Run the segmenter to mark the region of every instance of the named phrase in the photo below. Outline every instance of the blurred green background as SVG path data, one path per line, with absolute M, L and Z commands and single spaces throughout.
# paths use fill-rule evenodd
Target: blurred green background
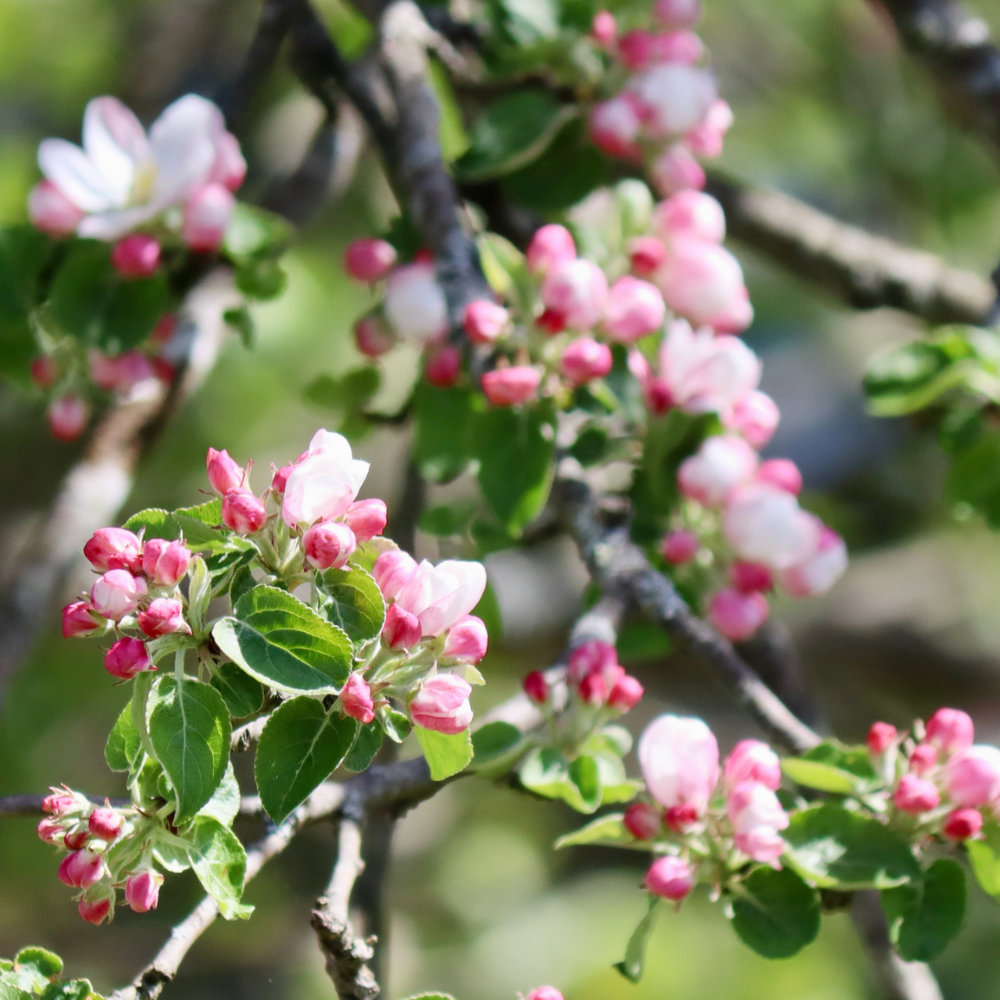
M 901 725 L 945 702 L 972 711 L 982 740 L 1000 740 L 998 540 L 974 518 L 958 522 L 941 497 L 945 459 L 921 422 L 877 421 L 865 414 L 859 377 L 874 350 L 920 334 L 919 326 L 894 313 L 848 313 L 739 247 L 758 315 L 747 339 L 766 358 L 764 386 L 782 405 L 783 424 L 769 454 L 793 456 L 805 471 L 810 505 L 846 535 L 854 559 L 848 576 L 827 598 L 777 609 L 791 627 L 807 679 L 837 734 L 859 739 L 875 716 Z M 481 782 L 461 781 L 416 810 L 399 825 L 390 878 L 389 998 L 437 986 L 468 1000 L 504 1000 L 543 982 L 557 984 L 570 1000 L 709 996 L 806 1000 L 875 996 L 870 972 L 845 916 L 827 919 L 820 940 L 794 960 L 766 963 L 737 942 L 717 908 L 701 897 L 659 918 L 644 982 L 631 986 L 611 970 L 645 904 L 638 892 L 642 860 L 608 851 L 552 852 L 553 838 L 579 821 L 570 812 Z M 987 274 L 1000 253 L 998 164 L 977 142 L 949 126 L 922 71 L 901 57 L 892 33 L 863 0 L 706 0 L 705 37 L 736 120 L 721 165 L 737 177 L 785 189 L 824 209 Z M 21 221 L 39 139 L 51 134 L 77 140 L 85 100 L 102 92 L 120 96 L 146 120 L 187 90 L 224 95 L 239 66 L 258 12 L 256 3 L 221 0 L 0 0 L 0 220 Z M 358 363 L 348 330 L 368 296 L 343 280 L 338 263 L 347 240 L 383 227 L 394 208 L 367 151 L 343 191 L 313 214 L 288 258 L 289 293 L 257 311 L 258 343 L 248 352 L 232 337 L 214 375 L 142 466 L 129 509 L 196 502 L 209 444 L 266 467 L 292 458 L 329 415 L 304 403 L 301 390 L 318 372 L 343 372 Z M 58 640 L 55 609 L 51 631 L 4 692 L 0 728 L 0 794 L 36 791 L 60 780 L 91 792 L 122 792 L 102 765 L 103 740 L 124 699 L 103 673 L 96 647 Z M 329 876 L 332 831 L 317 827 L 263 874 L 248 893 L 258 912 L 249 923 L 215 927 L 195 949 L 168 995 L 187 998 L 317 998 L 331 995 L 308 924 L 309 907 Z M 105 990 L 128 981 L 199 894 L 191 876 L 170 878 L 156 915 L 122 913 L 111 929 L 83 925 L 28 819 L 0 825 L 0 955 L 32 942 L 60 950 L 73 974 L 88 974 Z M 504 624 L 485 665 L 489 683 L 479 708 L 516 690 L 519 676 L 555 655 L 581 594 L 581 573 L 565 545 L 551 544 L 524 556 L 502 555 L 491 562 Z M 0 538 L 6 553 L 29 532 L 78 449 L 49 439 L 40 400 L 0 386 L 0 457 L 8 474 L 0 499 Z M 319 116 L 281 66 L 238 127 L 252 169 L 244 193 L 253 199 L 295 167 Z M 634 665 L 651 694 L 636 725 L 665 708 L 705 715 L 726 748 L 753 729 L 694 666 L 677 657 L 637 654 Z M 994 907 L 974 892 L 967 927 L 937 966 L 948 998 L 1000 998 L 1000 919 Z M 365 494 L 398 497 L 405 434 L 379 432 L 356 447 L 374 466 Z M 328 0 L 318 6 L 349 48 L 363 40 L 347 10 Z M 977 7 L 1000 37 L 1000 10 L 982 0 Z M 420 538 L 421 554 L 434 555 L 430 538 Z

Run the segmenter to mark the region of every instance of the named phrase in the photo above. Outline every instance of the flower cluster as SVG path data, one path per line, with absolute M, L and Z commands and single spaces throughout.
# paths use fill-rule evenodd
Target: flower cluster
M 125 903 L 135 912 L 143 913 L 156 908 L 164 877 L 156 868 L 153 853 L 159 824 L 143 816 L 133 808 L 116 808 L 107 803 L 96 806 L 81 794 L 65 788 L 53 788 L 43 801 L 42 810 L 47 814 L 37 826 L 39 839 L 58 848 L 63 855 L 58 868 L 58 879 L 66 885 L 77 890 L 78 910 L 83 919 L 95 925 L 112 918 L 120 890 Z

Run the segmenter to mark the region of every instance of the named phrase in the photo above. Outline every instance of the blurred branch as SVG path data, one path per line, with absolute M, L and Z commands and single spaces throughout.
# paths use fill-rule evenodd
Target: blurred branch
M 290 13 L 285 0 L 264 0 L 250 45 L 239 73 L 220 101 L 220 106 L 230 126 L 236 126 L 246 114 L 254 94 L 259 90 L 261 84 L 270 74 L 277 60 L 278 53 L 290 26 Z

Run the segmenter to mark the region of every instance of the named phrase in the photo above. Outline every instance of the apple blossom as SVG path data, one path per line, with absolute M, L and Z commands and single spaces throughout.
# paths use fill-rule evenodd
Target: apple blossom
M 509 324 L 510 314 L 506 308 L 486 299 L 476 299 L 466 305 L 463 317 L 463 328 L 473 343 L 491 343 L 497 340 Z
M 266 521 L 267 514 L 265 506 L 257 496 L 247 489 L 238 488 L 227 491 L 223 497 L 221 511 L 222 522 L 232 530 L 242 534 L 251 534 L 259 531 Z
M 613 284 L 608 291 L 603 324 L 610 338 L 622 343 L 631 343 L 662 328 L 666 310 L 662 295 L 654 285 L 626 274 Z
M 536 670 L 529 673 L 525 676 L 522 682 L 522 687 L 526 695 L 533 703 L 541 705 L 547 702 L 549 697 L 549 686 L 543 673 Z
M 723 588 L 714 595 L 709 603 L 708 620 L 720 633 L 732 642 L 739 642 L 750 638 L 757 633 L 769 616 L 769 608 L 766 598 L 758 591 L 744 592 L 731 588 Z
M 694 531 L 683 529 L 669 532 L 661 539 L 659 550 L 665 561 L 673 565 L 680 565 L 693 561 L 700 548 L 700 540 Z
M 898 732 L 895 727 L 888 723 L 881 721 L 876 721 L 870 727 L 866 740 L 869 751 L 874 756 L 880 756 L 888 750 L 898 738 Z
M 363 238 L 352 241 L 345 250 L 343 260 L 344 270 L 352 278 L 360 282 L 373 283 L 386 278 L 396 263 L 397 255 L 395 248 L 385 240 L 374 238 Z
M 485 569 L 481 563 L 472 561 L 446 560 L 435 566 L 424 559 L 396 595 L 396 606 L 408 611 L 419 619 L 422 636 L 435 636 L 443 634 L 471 611 L 483 595 L 487 579 Z
M 431 385 L 441 388 L 447 388 L 456 384 L 461 374 L 462 362 L 460 351 L 455 346 L 446 345 L 438 349 L 428 353 L 425 359 L 424 370 L 424 376 Z
M 789 826 L 789 818 L 773 791 L 764 784 L 754 781 L 743 781 L 731 791 L 727 803 L 727 812 L 733 831 L 734 842 L 737 848 L 753 860 L 772 865 L 784 852 L 787 846 L 779 832 Z
M 286 482 L 281 511 L 283 520 L 291 527 L 307 526 L 319 520 L 332 520 L 343 515 L 352 504 L 368 473 L 369 463 L 353 458 L 350 444 L 342 435 L 322 430 L 315 434 L 305 455 L 295 465 Z
M 585 331 L 597 326 L 602 318 L 608 293 L 607 279 L 603 271 L 594 263 L 584 258 L 556 262 L 546 274 L 540 290 L 541 301 L 549 312 L 558 317 L 566 327 L 574 330 Z
M 663 856 L 655 860 L 647 871 L 643 881 L 643 886 L 654 895 L 674 901 L 680 901 L 690 893 L 695 883 L 694 875 L 689 864 L 681 858 L 670 856 Z
M 120 679 L 130 679 L 138 673 L 143 671 L 155 669 L 150 659 L 144 642 L 140 639 L 129 637 L 125 637 L 116 641 L 105 654 L 104 663 L 105 668 L 111 675 Z
M 530 366 L 513 366 L 484 373 L 481 379 L 481 387 L 488 401 L 494 406 L 511 406 L 526 403 L 537 396 L 541 380 L 541 373 L 537 368 Z
M 357 320 L 353 328 L 356 346 L 361 353 L 372 358 L 378 357 L 388 352 L 396 343 L 395 335 L 388 325 L 384 317 L 379 313 L 370 313 Z
M 536 230 L 528 246 L 526 253 L 527 266 L 532 273 L 539 276 L 544 276 L 554 267 L 561 263 L 574 260 L 576 256 L 576 247 L 572 235 L 565 227 L 555 224 L 547 224 Z
M 588 337 L 581 337 L 573 340 L 566 346 L 559 364 L 559 371 L 574 385 L 583 385 L 597 378 L 602 378 L 609 374 L 613 365 L 612 353 L 608 345 Z
M 350 527 L 345 523 L 333 521 L 323 521 L 312 525 L 303 535 L 303 546 L 308 563 L 318 569 L 340 568 L 347 564 L 357 545 L 356 537 Z
M 372 722 L 375 718 L 373 702 L 369 686 L 360 673 L 351 673 L 340 692 L 340 700 L 344 712 L 348 717 L 353 718 L 366 725 Z
M 645 802 L 633 802 L 625 811 L 623 818 L 623 824 L 631 835 L 639 840 L 650 840 L 655 838 L 660 832 L 662 824 L 662 811 Z
M 83 550 L 84 555 L 95 569 L 102 572 L 114 569 L 123 569 L 135 573 L 140 571 L 142 563 L 142 544 L 136 534 L 124 528 L 109 527 L 98 529 L 85 544 Z
M 750 481 L 757 464 L 757 453 L 740 437 L 717 435 L 705 440 L 697 453 L 681 462 L 677 475 L 678 485 L 683 495 L 707 506 L 713 506 L 723 503 L 732 492 Z
M 59 440 L 69 442 L 77 439 L 85 430 L 89 416 L 89 406 L 80 396 L 71 393 L 56 398 L 49 405 L 46 412 L 47 421 L 52 435 Z
M 218 451 L 210 446 L 206 458 L 206 467 L 209 480 L 214 490 L 221 495 L 243 486 L 246 476 L 246 471 L 233 460 L 225 449 Z
M 817 550 L 823 526 L 817 519 L 801 510 L 794 496 L 768 484 L 755 483 L 742 486 L 728 496 L 726 509 L 723 518 L 723 534 L 739 558 L 761 563 L 779 571 L 789 569 L 808 557 Z
M 79 888 L 86 888 L 100 880 L 104 876 L 106 869 L 102 855 L 89 850 L 81 849 L 73 851 L 66 856 L 59 865 L 58 874 L 59 880 L 70 887 Z
M 354 501 L 343 515 L 343 521 L 352 531 L 357 541 L 361 543 L 369 540 L 382 534 L 387 524 L 387 508 L 385 502 L 376 498 Z
M 140 630 L 146 635 L 153 638 L 169 634 L 180 633 L 191 634 L 191 628 L 183 618 L 183 606 L 179 600 L 164 597 L 152 600 L 144 610 L 140 610 L 137 615 L 137 620 Z
M 436 280 L 433 264 L 420 262 L 395 268 L 388 278 L 383 309 L 386 319 L 397 335 L 405 339 L 424 343 L 438 339 L 447 332 L 448 324 L 447 306 L 443 292 Z
M 221 245 L 235 205 L 235 200 L 229 189 L 219 183 L 210 183 L 198 188 L 188 199 L 184 207 L 181 229 L 181 237 L 190 250 L 201 253 L 210 253 L 218 250 Z
M 472 721 L 472 710 L 468 700 L 472 688 L 463 678 L 450 674 L 437 674 L 423 680 L 416 694 L 409 703 L 410 716 L 414 724 L 424 728 L 451 735 L 464 731 Z
M 892 797 L 893 804 L 902 811 L 914 815 L 934 809 L 940 804 L 940 794 L 933 782 L 913 774 L 903 774 Z
M 986 745 L 973 745 L 951 756 L 945 768 L 945 785 L 949 799 L 959 807 L 976 807 L 988 805 L 1000 799 L 1000 749 Z
M 401 550 L 394 549 L 383 553 L 379 556 L 372 568 L 372 575 L 386 600 L 394 599 L 403 587 L 417 571 L 418 564 L 409 554 Z
M 64 607 L 62 614 L 62 634 L 64 638 L 86 635 L 101 628 L 102 624 L 93 617 L 91 605 L 86 601 L 80 600 L 69 604 Z
M 108 805 L 95 808 L 90 814 L 88 821 L 89 832 L 95 837 L 109 842 L 115 840 L 121 833 L 124 826 L 124 819 L 118 811 Z
M 692 806 L 699 814 L 705 810 L 717 783 L 719 774 L 718 746 L 710 729 L 698 718 L 669 715 L 658 716 L 646 729 L 640 738 L 637 751 L 643 776 L 650 793 L 657 802 L 666 807 L 685 804 Z
M 91 589 L 90 600 L 93 609 L 105 617 L 117 622 L 136 609 L 148 590 L 144 580 L 123 569 L 113 569 L 106 572 L 96 580 Z
M 726 233 L 725 214 L 719 202 L 712 196 L 699 190 L 689 189 L 677 192 L 656 206 L 653 215 L 652 223 L 655 234 L 668 244 L 677 236 L 687 236 L 715 243 L 721 243 Z
M 105 897 L 95 900 L 81 899 L 78 904 L 78 912 L 81 917 L 88 922 L 97 925 L 101 924 L 108 916 L 111 909 L 111 900 Z
M 944 707 L 939 709 L 926 721 L 926 739 L 937 745 L 945 755 L 949 755 L 966 749 L 972 745 L 974 738 L 974 726 L 971 717 L 966 713 L 958 709 Z
M 758 740 L 746 739 L 737 743 L 724 762 L 723 772 L 724 780 L 731 789 L 745 781 L 755 781 L 774 791 L 780 786 L 782 778 L 780 761 L 776 753 L 766 744 Z
M 142 871 L 127 877 L 125 888 L 125 899 L 130 908 L 136 913 L 144 913 L 156 908 L 158 904 L 159 891 L 164 879 L 163 875 L 154 871 Z
M 186 574 L 192 558 L 192 552 L 182 541 L 153 538 L 144 543 L 141 563 L 143 572 L 155 584 L 162 586 L 175 586 Z
M 944 835 L 950 839 L 960 841 L 976 838 L 979 834 L 984 823 L 982 814 L 978 809 L 968 808 L 959 808 L 949 813 L 945 819 L 943 830 Z
M 467 615 L 460 619 L 448 630 L 442 656 L 473 664 L 479 663 L 486 654 L 488 646 L 488 636 L 485 624 L 478 616 Z

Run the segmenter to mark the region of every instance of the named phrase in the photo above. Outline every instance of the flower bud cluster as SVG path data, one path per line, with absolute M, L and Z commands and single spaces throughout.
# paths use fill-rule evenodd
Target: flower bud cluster
M 94 924 L 112 919 L 120 891 L 123 900 L 133 911 L 142 913 L 156 908 L 163 875 L 156 869 L 152 853 L 151 824 L 130 807 L 122 809 L 109 805 L 95 806 L 86 797 L 63 786 L 52 790 L 43 801 L 42 808 L 46 815 L 38 824 L 37 832 L 40 839 L 56 847 L 61 855 L 57 878 L 66 885 L 77 890 L 78 911 L 83 919 Z

